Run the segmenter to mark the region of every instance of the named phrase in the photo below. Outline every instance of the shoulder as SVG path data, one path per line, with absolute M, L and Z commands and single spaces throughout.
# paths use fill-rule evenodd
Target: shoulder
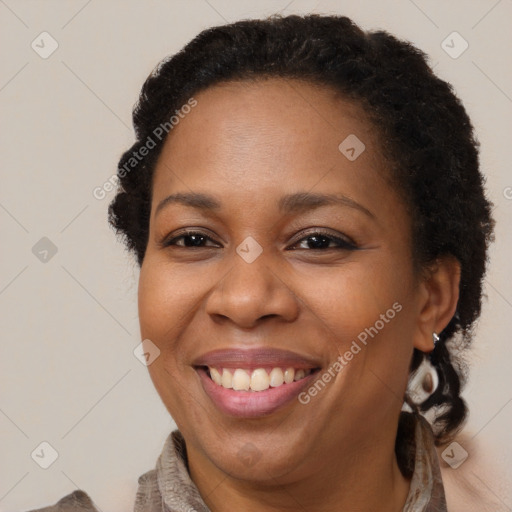
M 446 497 L 449 512 L 505 512 L 510 510 L 505 503 L 511 491 L 508 479 L 505 475 L 505 468 L 496 464 L 496 458 L 486 446 L 469 434 L 463 432 L 456 437 L 453 442 L 437 448 L 441 471 Z M 459 466 L 458 463 L 463 460 Z
M 48 506 L 38 509 L 34 509 L 27 512 L 71 512 L 75 511 L 80 512 L 100 512 L 95 508 L 91 499 L 88 494 L 81 490 L 77 490 L 61 499 L 54 505 Z

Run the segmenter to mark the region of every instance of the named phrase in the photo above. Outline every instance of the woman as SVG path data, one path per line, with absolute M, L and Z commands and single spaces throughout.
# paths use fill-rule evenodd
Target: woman
M 471 343 L 471 328 L 480 313 L 482 285 L 494 224 L 479 168 L 477 145 L 468 115 L 448 84 L 433 75 L 422 52 L 384 32 L 364 32 L 346 17 L 309 15 L 243 21 L 203 31 L 180 52 L 160 64 L 145 82 L 133 116 L 137 140 L 118 162 L 119 190 L 109 209 L 110 221 L 140 263 L 139 318 L 150 377 L 178 428 L 169 435 L 155 469 L 140 476 L 135 511 L 283 511 L 287 510 L 443 512 L 448 509 L 435 446 L 445 445 L 462 427 L 467 411 L 460 393 L 464 375 L 452 350 Z M 79 490 L 46 510 L 96 510 L 87 494 Z

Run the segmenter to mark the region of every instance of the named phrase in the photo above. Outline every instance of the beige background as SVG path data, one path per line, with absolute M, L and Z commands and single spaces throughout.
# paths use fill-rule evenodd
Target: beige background
M 152 468 L 173 423 L 153 388 L 146 369 L 132 354 L 140 341 L 136 305 L 137 267 L 107 226 L 106 209 L 114 193 L 99 201 L 91 193 L 114 173 L 119 156 L 132 143 L 131 110 L 144 79 L 161 58 L 178 50 L 203 28 L 246 17 L 260 17 L 280 10 L 284 13 L 339 13 L 348 15 L 365 28 L 382 28 L 411 41 L 428 53 L 438 75 L 452 83 L 470 113 L 481 142 L 482 163 L 498 223 L 491 267 L 484 286 L 488 297 L 476 335 L 471 378 L 465 392 L 471 411 L 467 434 L 478 441 L 492 468 L 511 469 L 512 379 L 511 363 L 512 283 L 510 276 L 510 252 L 512 248 L 512 175 L 510 167 L 512 76 L 510 64 L 512 0 L 393 1 L 227 0 L 148 1 L 120 0 L 40 1 L 0 0 L 2 64 L 0 75 L 0 100 L 2 121 L 0 210 L 1 238 L 0 305 L 1 314 L 0 405 L 0 511 L 26 510 L 52 503 L 78 487 L 87 491 L 103 511 L 132 510 L 138 475 Z M 512 497 L 489 473 L 472 470 L 483 486 L 489 489 L 506 510 L 512 510 Z M 441 48 L 441 42 L 455 30 L 469 43 L 469 48 L 455 60 Z M 58 459 L 45 471 L 31 457 L 32 452 L 45 440 L 59 453 Z M 45 60 L 30 47 L 42 31 L 48 31 L 60 47 Z M 31 250 L 43 236 L 50 239 L 58 251 L 43 263 Z

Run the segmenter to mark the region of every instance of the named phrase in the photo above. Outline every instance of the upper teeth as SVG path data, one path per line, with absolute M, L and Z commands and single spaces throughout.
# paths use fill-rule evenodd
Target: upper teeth
M 269 387 L 277 387 L 285 383 L 289 384 L 294 381 L 298 381 L 311 373 L 311 369 L 300 369 L 296 370 L 290 367 L 285 369 L 278 367 L 272 368 L 269 372 L 264 368 L 259 368 L 250 372 L 244 369 L 236 368 L 238 369 L 222 369 L 222 373 L 217 369 L 213 367 L 208 367 L 213 381 L 217 384 L 225 388 L 230 389 L 248 391 L 263 391 L 269 389 Z

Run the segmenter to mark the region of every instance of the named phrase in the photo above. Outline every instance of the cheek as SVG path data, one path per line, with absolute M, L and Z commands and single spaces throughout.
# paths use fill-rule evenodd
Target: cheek
M 406 267 L 374 259 L 371 264 L 355 264 L 334 270 L 309 273 L 307 278 L 297 279 L 299 293 L 303 300 L 303 310 L 318 327 L 317 332 L 326 336 L 322 338 L 325 351 L 330 353 L 333 361 L 343 355 L 343 370 L 339 384 L 342 388 L 349 387 L 358 391 L 351 391 L 353 400 L 361 402 L 372 397 L 378 401 L 388 391 L 397 396 L 401 396 L 401 390 L 405 381 L 412 352 L 411 338 L 414 325 L 414 317 L 410 306 L 411 298 L 410 276 Z
M 392 261 L 382 262 L 368 255 L 367 261 L 361 260 L 338 267 L 310 269 L 306 272 L 297 273 L 293 278 L 295 291 L 300 298 L 304 314 L 314 313 L 314 317 L 319 323 L 329 329 L 333 337 L 345 340 L 349 337 L 354 337 L 366 328 L 374 325 L 381 315 L 391 309 L 388 316 L 394 318 L 399 316 L 393 306 L 397 302 L 402 305 L 407 301 L 409 286 L 407 272 L 394 267 Z
M 405 303 L 408 286 L 407 272 L 392 259 L 376 258 L 376 254 L 369 253 L 358 261 L 338 266 L 327 267 L 307 265 L 296 265 L 292 272 L 276 269 L 295 296 L 302 312 L 299 321 L 315 324 L 317 332 L 324 332 L 327 337 L 344 344 L 348 338 L 352 339 L 371 326 L 397 302 Z M 179 335 L 195 325 L 194 317 L 200 314 L 208 293 L 215 290 L 215 283 L 221 276 L 211 265 L 187 264 L 178 265 L 167 262 L 159 255 L 149 252 L 140 272 L 138 304 L 142 339 L 148 338 L 155 342 L 161 350 L 173 349 Z M 208 323 L 208 318 L 201 318 L 203 325 Z
M 144 338 L 154 339 L 156 344 L 160 344 L 165 340 L 166 344 L 172 344 L 175 339 L 182 329 L 191 321 L 191 317 L 197 308 L 198 301 L 202 294 L 201 287 L 205 282 L 200 272 L 193 272 L 181 266 L 171 265 L 150 256 L 144 261 L 139 278 L 138 305 L 141 334 Z
M 154 386 L 167 409 L 179 426 L 185 411 L 193 411 L 196 406 L 190 392 L 190 379 L 197 378 L 192 369 L 185 363 L 187 356 L 185 351 L 187 347 L 180 343 L 180 338 L 193 320 L 202 293 L 199 287 L 204 281 L 197 272 L 192 274 L 181 267 L 161 260 L 158 256 L 149 251 L 140 272 L 138 294 L 138 304 L 141 339 L 149 339 L 160 349 L 160 355 L 147 367 Z

